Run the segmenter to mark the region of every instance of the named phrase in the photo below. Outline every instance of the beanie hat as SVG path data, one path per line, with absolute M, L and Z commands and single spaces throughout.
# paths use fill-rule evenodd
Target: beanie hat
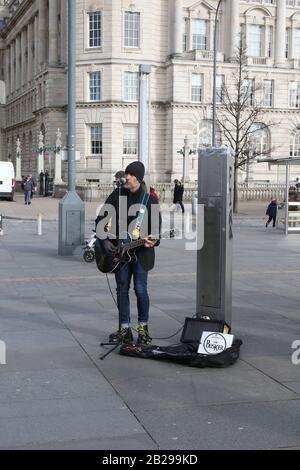
M 125 170 L 126 175 L 127 174 L 130 174 L 136 177 L 140 183 L 142 182 L 145 174 L 145 168 L 142 162 L 138 161 L 136 161 L 131 163 L 130 163 Z

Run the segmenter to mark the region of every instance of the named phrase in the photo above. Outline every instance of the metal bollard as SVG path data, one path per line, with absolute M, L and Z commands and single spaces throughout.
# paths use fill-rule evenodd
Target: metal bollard
M 2 222 L 2 214 L 0 214 L 0 236 L 3 236 L 4 234 Z
M 37 215 L 38 232 L 38 236 L 42 236 L 42 215 L 43 214 L 39 213 Z

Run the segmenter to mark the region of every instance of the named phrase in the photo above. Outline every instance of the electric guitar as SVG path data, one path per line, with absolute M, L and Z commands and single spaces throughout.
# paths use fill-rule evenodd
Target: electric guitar
M 121 240 L 116 252 L 112 255 L 107 254 L 104 250 L 102 245 L 102 241 L 97 238 L 95 245 L 95 253 L 96 263 L 99 270 L 103 273 L 115 273 L 122 269 L 129 262 L 137 260 L 136 250 L 140 247 L 145 245 L 146 240 L 157 241 L 163 239 L 173 238 L 178 235 L 179 232 L 174 229 L 154 237 L 150 235 L 149 237 L 142 239 L 134 240 L 134 242 L 129 234 L 128 235 L 129 241 Z

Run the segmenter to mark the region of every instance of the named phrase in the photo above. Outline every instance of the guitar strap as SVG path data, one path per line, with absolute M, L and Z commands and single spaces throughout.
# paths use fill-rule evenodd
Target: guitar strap
M 136 240 L 140 238 L 140 235 L 142 223 L 147 209 L 147 205 L 150 197 L 150 193 L 145 192 L 140 207 L 139 211 L 134 230 L 133 229 L 132 236 L 133 240 Z

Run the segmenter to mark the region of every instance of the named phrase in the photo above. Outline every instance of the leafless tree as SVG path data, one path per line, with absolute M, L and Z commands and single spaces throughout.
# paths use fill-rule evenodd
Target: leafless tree
M 271 151 L 267 143 L 264 147 L 255 145 L 256 138 L 265 130 L 276 123 L 266 121 L 265 111 L 262 100 L 258 101 L 257 98 L 261 95 L 262 85 L 249 77 L 247 62 L 246 48 L 242 40 L 231 62 L 237 64 L 229 83 L 223 83 L 218 93 L 219 100 L 220 104 L 218 110 L 216 121 L 224 136 L 226 143 L 231 146 L 234 152 L 234 159 L 235 163 L 234 178 L 235 187 L 234 194 L 234 212 L 238 212 L 238 173 L 239 169 L 245 169 L 249 172 L 249 165 L 259 156 L 270 155 Z

